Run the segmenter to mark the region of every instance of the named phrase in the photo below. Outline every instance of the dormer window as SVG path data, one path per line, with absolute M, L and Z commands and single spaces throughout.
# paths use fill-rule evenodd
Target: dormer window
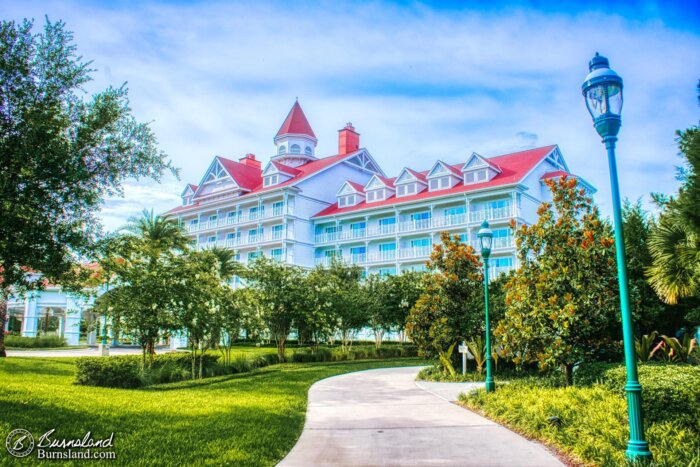
M 356 195 L 353 194 L 345 196 L 342 196 L 338 198 L 338 206 L 342 208 L 342 207 L 353 206 L 356 204 Z
M 292 144 L 290 147 L 290 153 L 293 154 L 299 154 L 301 153 L 301 149 L 299 145 L 297 144 Z
M 310 146 L 306 146 L 305 149 L 305 154 L 309 156 L 311 156 L 313 153 L 313 151 L 311 147 Z
M 183 197 L 183 205 L 186 206 L 192 204 L 192 197 L 190 196 L 185 196 L 187 197 Z
M 281 145 L 278 149 L 278 154 L 280 155 L 284 154 L 286 150 L 286 146 L 285 145 Z
M 450 176 L 445 176 L 443 177 L 435 178 L 430 180 L 430 185 L 429 186 L 431 192 L 437 190 L 450 188 L 452 186 L 451 183 Z
M 367 195 L 367 202 L 371 202 L 380 201 L 386 199 L 386 190 L 382 189 L 378 190 L 375 190 L 367 192 L 366 197 Z
M 275 174 L 264 177 L 264 187 L 266 187 L 278 184 L 279 180 L 279 176 L 278 174 Z
M 496 165 L 478 154 L 473 153 L 463 167 L 462 171 L 464 175 L 464 184 L 470 184 L 486 182 L 492 179 L 501 172 L 501 169 Z
M 399 197 L 412 195 L 417 193 L 417 183 L 413 182 L 415 183 L 410 183 L 398 186 L 397 189 L 397 196 Z
M 465 172 L 464 177 L 464 184 L 470 184 L 484 182 L 489 180 L 489 169 L 480 169 L 482 170 L 477 170 Z

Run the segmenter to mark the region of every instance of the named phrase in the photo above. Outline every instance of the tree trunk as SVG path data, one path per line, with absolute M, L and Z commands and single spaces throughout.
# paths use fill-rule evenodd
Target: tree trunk
M 283 336 L 277 339 L 278 360 L 280 364 L 285 362 L 285 360 L 286 336 Z
M 7 319 L 7 304 L 9 296 L 9 290 L 3 287 L 0 291 L 0 357 L 7 357 L 5 346 L 5 327 Z
M 566 386 L 571 386 L 573 383 L 573 364 L 565 364 L 563 365 L 565 372 L 565 378 Z
M 196 379 L 196 365 L 197 345 L 192 341 L 191 340 L 190 344 L 192 347 L 191 367 L 191 371 L 192 379 Z
M 199 380 L 203 378 L 203 372 L 204 358 L 207 348 L 206 350 L 206 346 L 201 349 L 200 356 L 199 376 Z

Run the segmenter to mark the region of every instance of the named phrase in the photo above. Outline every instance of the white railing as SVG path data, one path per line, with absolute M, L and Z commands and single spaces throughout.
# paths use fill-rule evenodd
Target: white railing
M 366 262 L 367 258 L 367 257 L 366 253 L 354 253 L 356 254 L 351 254 L 350 259 L 350 263 L 353 264 L 362 264 Z
M 509 272 L 512 270 L 516 269 L 515 266 L 503 266 L 499 267 L 490 267 L 489 270 L 489 280 L 495 280 L 500 274 Z
M 399 223 L 399 232 L 409 232 L 427 229 L 431 228 L 431 217 L 426 219 L 418 219 L 407 221 L 403 221 Z
M 367 254 L 367 262 L 391 261 L 394 261 L 396 258 L 396 250 L 387 250 L 385 251 L 379 251 L 371 252 Z
M 246 212 L 240 212 L 235 215 L 226 215 L 216 220 L 204 221 L 200 223 L 190 224 L 187 227 L 187 231 L 191 233 L 224 227 L 232 225 L 269 219 L 281 216 L 285 214 L 293 214 L 291 207 L 286 205 L 267 209 L 263 209 L 254 213 Z
M 491 221 L 494 220 L 507 219 L 512 217 L 512 210 L 510 205 L 500 208 L 490 208 L 471 211 L 470 216 L 470 222 L 481 222 L 485 220 Z
M 432 250 L 432 246 L 421 246 L 419 247 L 413 247 L 401 248 L 399 251 L 399 257 L 402 259 L 406 259 L 421 258 L 430 256 Z

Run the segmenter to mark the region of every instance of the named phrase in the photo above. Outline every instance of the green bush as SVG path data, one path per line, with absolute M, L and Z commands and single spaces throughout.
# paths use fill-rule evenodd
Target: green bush
M 530 378 L 540 386 L 553 387 L 562 386 L 564 383 L 564 375 L 559 371 L 553 371 L 544 373 L 540 371 L 535 367 L 520 369 L 516 369 L 512 367 L 502 367 L 493 373 L 496 382 L 503 381 L 508 381 L 516 379 Z M 434 365 L 421 370 L 415 379 L 422 381 L 445 382 L 483 382 L 485 379 L 485 369 L 483 374 L 469 368 L 465 375 L 460 372 L 453 376 L 446 372 L 438 365 Z
M 9 348 L 48 348 L 63 347 L 67 345 L 65 339 L 61 337 L 53 335 L 49 335 L 36 337 L 27 337 L 12 335 L 5 335 L 5 345 Z
M 691 428 L 696 427 L 700 416 L 700 366 L 681 364 L 647 363 L 638 366 L 639 380 L 643 388 L 642 397 L 642 405 L 646 420 L 653 422 L 677 422 Z M 623 396 L 626 379 L 626 371 L 623 364 L 585 364 L 576 370 L 574 380 L 575 384 L 581 386 L 598 383 Z
M 141 355 L 132 355 L 101 357 L 84 357 L 76 360 L 77 373 L 76 380 L 78 384 L 96 386 L 119 388 L 133 388 L 155 384 L 179 381 L 190 378 L 192 361 L 190 353 L 167 353 L 153 356 L 152 368 L 143 368 Z M 215 369 L 219 356 L 212 354 L 205 354 L 203 375 L 212 376 L 216 374 Z M 200 360 L 198 356 L 196 361 L 195 372 L 199 371 Z
M 499 386 L 495 393 L 487 394 L 482 390 L 461 396 L 460 401 L 463 405 L 483 413 L 493 419 L 517 430 L 525 435 L 553 445 L 577 459 L 580 463 L 607 466 L 625 465 L 625 452 L 628 435 L 627 422 L 627 407 L 624 397 L 602 385 L 594 385 L 586 387 L 545 387 L 531 379 L 513 380 L 510 384 Z M 657 423 L 647 420 L 647 433 L 656 465 L 672 466 L 697 465 L 700 460 L 700 438 L 697 431 L 676 421 Z
M 417 349 L 414 345 L 392 346 L 383 346 L 378 349 L 372 345 L 364 345 L 360 346 L 352 346 L 348 351 L 343 351 L 342 348 L 322 348 L 314 350 L 308 349 L 296 350 L 292 355 L 290 361 L 298 363 L 363 360 L 408 357 L 413 357 L 417 356 Z

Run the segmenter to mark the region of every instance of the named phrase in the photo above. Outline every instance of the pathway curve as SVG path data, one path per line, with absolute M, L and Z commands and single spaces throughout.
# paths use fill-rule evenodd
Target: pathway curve
M 317 382 L 310 388 L 306 422 L 301 436 L 294 448 L 279 465 L 284 466 L 523 466 L 543 467 L 564 465 L 542 446 L 528 440 L 501 426 L 419 387 L 414 380 L 420 367 L 371 370 L 341 375 Z

